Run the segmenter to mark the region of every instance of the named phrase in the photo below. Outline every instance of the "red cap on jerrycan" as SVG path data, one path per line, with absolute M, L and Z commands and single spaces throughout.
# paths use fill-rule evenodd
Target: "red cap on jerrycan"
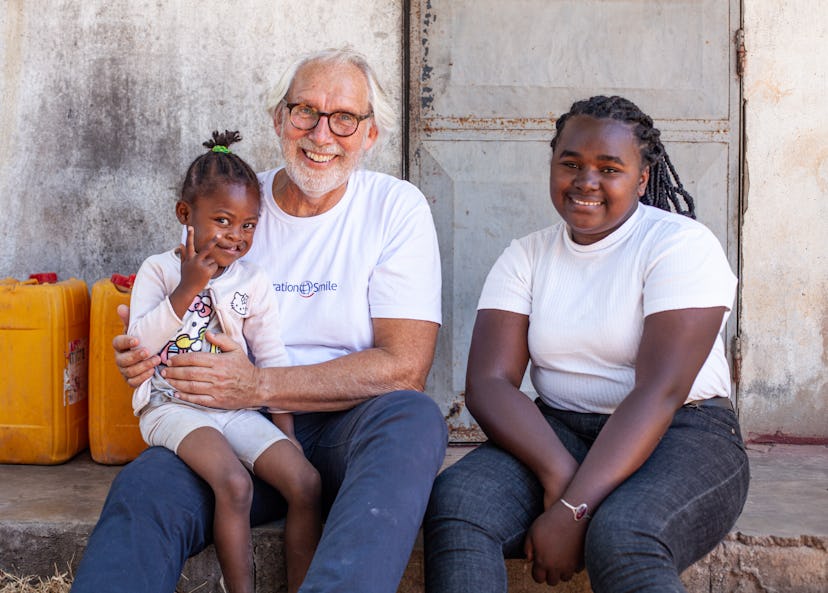
M 35 273 L 30 275 L 28 279 L 34 279 L 40 284 L 57 283 L 58 280 L 56 272 L 46 272 L 44 273 Z
M 120 274 L 114 273 L 110 279 L 114 286 L 121 292 L 128 292 L 132 287 L 135 280 L 136 275 L 134 274 L 127 276 Z

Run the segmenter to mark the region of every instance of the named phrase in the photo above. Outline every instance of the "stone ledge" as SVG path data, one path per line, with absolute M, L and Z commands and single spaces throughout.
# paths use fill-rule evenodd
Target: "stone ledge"
M 749 447 L 752 479 L 748 502 L 734 530 L 714 551 L 683 573 L 682 578 L 690 593 L 823 593 L 828 590 L 828 450 L 823 446 L 774 445 Z M 19 575 L 47 576 L 76 569 L 111 482 L 121 468 L 96 465 L 85 453 L 60 466 L 28 466 L 0 465 L 0 569 Z M 284 592 L 283 521 L 256 527 L 253 532 L 257 592 Z M 219 567 L 212 547 L 187 561 L 179 585 L 179 593 L 218 593 Z M 528 566 L 521 560 L 508 560 L 510 593 L 550 593 L 550 588 L 533 583 Z M 422 544 L 417 542 L 398 593 L 423 593 Z M 590 593 L 588 580 L 583 573 L 551 590 L 557 593 Z M 458 460 L 466 449 L 451 447 L 446 465 Z

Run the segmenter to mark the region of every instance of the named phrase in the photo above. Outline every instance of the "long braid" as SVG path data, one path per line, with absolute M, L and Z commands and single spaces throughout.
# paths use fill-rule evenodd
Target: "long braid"
M 229 146 L 241 140 L 240 132 L 226 130 L 223 134 L 215 130 L 212 134 L 212 138 L 202 143 L 209 150 L 195 159 L 188 168 L 181 190 L 181 200 L 192 204 L 196 196 L 209 193 L 218 186 L 222 184 L 238 184 L 253 189 L 260 197 L 261 193 L 260 185 L 256 174 L 248 164 L 239 156 L 228 150 Z M 224 150 L 213 150 L 217 147 L 223 147 Z
M 651 118 L 645 114 L 631 101 L 619 96 L 594 96 L 587 100 L 574 103 L 568 112 L 556 120 L 556 134 L 551 143 L 554 151 L 556 139 L 562 132 L 569 118 L 576 115 L 585 115 L 597 118 L 609 118 L 625 122 L 633 126 L 633 132 L 640 142 L 642 161 L 650 167 L 650 175 L 646 191 L 640 199 L 641 203 L 681 214 L 695 219 L 695 205 L 692 197 L 683 186 L 660 138 L 660 131 L 655 127 Z M 686 208 L 682 208 L 681 199 L 682 197 Z

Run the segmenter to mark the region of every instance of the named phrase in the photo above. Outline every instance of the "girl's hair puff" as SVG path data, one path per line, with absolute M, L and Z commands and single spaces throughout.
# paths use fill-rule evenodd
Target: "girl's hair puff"
M 557 119 L 555 136 L 550 143 L 554 151 L 558 136 L 562 133 L 568 119 L 573 116 L 584 115 L 596 118 L 609 118 L 624 122 L 632 126 L 634 134 L 640 143 L 641 158 L 644 164 L 650 167 L 650 176 L 645 193 L 639 202 L 669 211 L 673 210 L 678 213 L 695 219 L 695 207 L 693 198 L 684 188 L 660 138 L 660 130 L 654 126 L 653 120 L 631 101 L 619 96 L 594 96 L 589 99 L 575 102 L 568 112 Z M 679 198 L 683 198 L 686 208 L 681 205 Z
M 238 131 L 225 130 L 224 134 L 214 130 L 211 139 L 202 143 L 209 150 L 195 159 L 190 165 L 186 173 L 181 190 L 181 200 L 190 204 L 194 203 L 196 196 L 211 193 L 221 185 L 236 184 L 241 185 L 255 191 L 256 195 L 261 199 L 261 187 L 256 174 L 248 164 L 240 157 L 229 150 L 230 146 L 242 139 Z

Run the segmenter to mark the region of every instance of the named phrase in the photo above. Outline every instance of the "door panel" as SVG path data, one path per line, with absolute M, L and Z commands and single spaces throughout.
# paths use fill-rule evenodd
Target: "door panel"
M 510 241 L 558 221 L 548 197 L 548 162 L 555 117 L 566 111 L 572 102 L 596 94 L 620 94 L 632 100 L 654 118 L 684 184 L 696 200 L 698 219 L 709 226 L 724 245 L 734 271 L 737 263 L 737 223 L 739 144 L 739 79 L 735 76 L 732 40 L 739 25 L 738 2 L 630 0 L 514 0 L 507 3 L 491 0 L 416 0 L 412 3 L 410 137 L 410 180 L 421 188 L 433 206 L 442 253 L 444 322 L 428 387 L 447 416 L 454 441 L 477 440 L 483 437 L 463 407 L 462 394 L 467 353 L 479 293 L 490 266 Z M 531 396 L 531 386 L 525 379 L 524 388 Z M 728 332 L 735 327 L 735 311 Z

